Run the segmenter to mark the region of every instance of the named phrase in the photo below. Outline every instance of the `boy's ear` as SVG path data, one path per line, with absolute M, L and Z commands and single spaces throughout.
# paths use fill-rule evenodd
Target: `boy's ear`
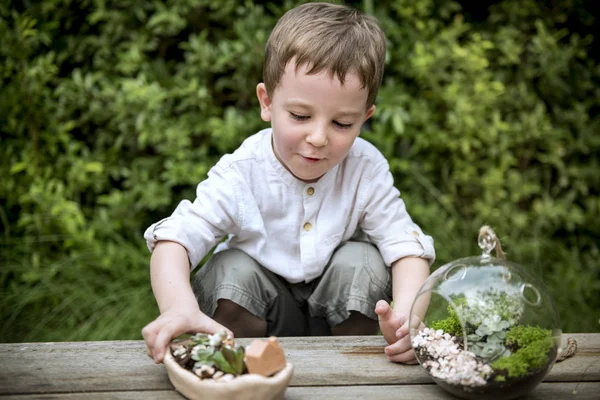
M 257 86 L 256 91 L 258 99 L 260 104 L 261 112 L 261 117 L 263 121 L 267 122 L 271 121 L 271 109 L 272 103 L 270 98 L 267 92 L 265 84 L 261 82 Z
M 375 110 L 375 105 L 373 105 L 367 110 L 365 119 L 364 119 L 363 123 L 367 121 L 373 114 Z

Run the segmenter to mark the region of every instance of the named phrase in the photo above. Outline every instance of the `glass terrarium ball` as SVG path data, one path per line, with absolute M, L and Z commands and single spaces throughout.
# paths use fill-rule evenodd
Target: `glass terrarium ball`
M 550 371 L 556 359 L 561 337 L 559 316 L 554 302 L 541 282 L 523 266 L 490 255 L 491 250 L 496 246 L 496 238 L 491 230 L 481 233 L 479 243 L 484 252 L 481 257 L 469 257 L 456 260 L 441 267 L 431 274 L 419 291 L 413 304 L 409 321 L 411 342 L 418 361 L 424 367 L 435 382 L 448 392 L 465 399 L 511 399 L 525 394 L 537 386 Z

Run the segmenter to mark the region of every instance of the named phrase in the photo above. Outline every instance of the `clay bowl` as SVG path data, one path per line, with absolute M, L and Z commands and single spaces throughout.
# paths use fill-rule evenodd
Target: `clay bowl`
M 283 370 L 270 377 L 266 377 L 256 374 L 244 374 L 226 382 L 213 381 L 212 379 L 201 379 L 192 372 L 180 366 L 174 358 L 169 347 L 163 360 L 170 380 L 177 391 L 191 400 L 225 400 L 229 399 L 244 400 L 269 400 L 282 399 L 293 374 L 293 365 L 288 362 Z

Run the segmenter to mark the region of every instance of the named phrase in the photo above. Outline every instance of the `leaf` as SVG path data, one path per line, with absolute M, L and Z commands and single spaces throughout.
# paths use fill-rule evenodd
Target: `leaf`
M 85 164 L 85 169 L 87 172 L 96 173 L 102 173 L 104 169 L 103 164 L 99 162 L 93 161 L 95 162 L 89 162 Z
M 195 345 L 199 344 L 202 345 L 209 345 L 209 339 L 207 335 L 205 334 L 196 334 L 190 338 Z
M 213 361 L 212 360 L 208 361 L 205 360 L 201 361 L 197 361 L 194 365 L 193 369 L 197 369 L 203 366 L 205 366 L 214 367 L 215 365 Z
M 234 370 L 225 357 L 221 351 L 218 351 L 213 354 L 212 359 L 217 367 L 222 371 L 225 373 L 228 373 L 236 375 L 235 371 Z
M 27 163 L 23 162 L 18 162 L 14 164 L 13 164 L 10 169 L 10 174 L 13 175 L 18 173 L 22 171 L 27 167 Z
M 235 349 L 225 346 L 221 351 L 231 367 L 234 375 L 241 375 L 244 371 L 245 367 L 244 362 L 244 357 L 245 351 L 242 346 L 238 347 Z
M 192 353 L 191 358 L 196 361 L 200 362 L 209 363 L 213 358 L 214 349 L 212 348 L 209 348 L 205 349 L 201 349 L 196 351 L 192 351 Z
M 396 134 L 401 135 L 404 133 L 405 125 L 404 127 L 404 122 L 401 115 L 397 114 L 394 114 L 392 118 L 392 123 L 394 130 Z

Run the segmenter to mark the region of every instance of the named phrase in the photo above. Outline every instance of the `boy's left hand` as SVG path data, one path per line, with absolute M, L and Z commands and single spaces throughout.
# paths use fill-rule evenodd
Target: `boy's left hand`
M 414 352 L 411 345 L 408 329 L 409 319 L 407 314 L 402 314 L 394 311 L 386 301 L 380 300 L 376 305 L 375 310 L 379 320 L 379 326 L 384 337 L 389 345 L 384 350 L 389 359 L 394 362 L 413 364 L 417 363 Z

